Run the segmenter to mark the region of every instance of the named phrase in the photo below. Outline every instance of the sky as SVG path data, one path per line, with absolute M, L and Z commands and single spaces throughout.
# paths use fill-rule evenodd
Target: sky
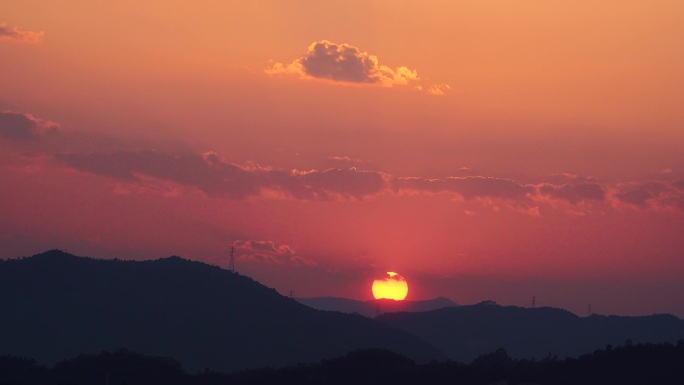
M 544 1 L 540 0 L 331 0 L 175 1 L 0 0 L 0 258 L 17 258 L 55 248 L 90 257 L 147 260 L 175 255 L 228 268 L 231 246 L 235 251 L 237 271 L 285 294 L 300 297 L 336 296 L 370 301 L 372 281 L 392 270 L 407 278 L 410 301 L 445 296 L 462 305 L 491 300 L 504 305 L 551 306 L 586 315 L 590 304 L 595 313 L 633 315 L 669 313 L 684 317 L 684 72 L 684 3 L 679 0 Z

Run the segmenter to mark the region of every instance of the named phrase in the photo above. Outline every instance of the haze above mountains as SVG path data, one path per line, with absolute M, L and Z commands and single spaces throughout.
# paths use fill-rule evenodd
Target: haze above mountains
M 75 256 L 53 249 L 33 257 L 0 261 L 0 308 L 4 309 L 0 322 L 0 353 L 31 357 L 48 364 L 80 354 L 125 348 L 147 354 L 176 358 L 189 371 L 207 368 L 225 371 L 317 361 L 363 348 L 387 348 L 419 362 L 450 359 L 467 362 L 502 347 L 517 358 L 543 358 L 549 355 L 573 356 L 629 340 L 636 342 L 674 342 L 684 337 L 684 321 L 670 315 L 639 317 L 594 316 L 582 318 L 561 309 L 505 307 L 489 303 L 460 307 L 446 299 L 398 303 L 380 302 L 380 316 L 369 318 L 378 312 L 378 303 L 329 298 L 291 300 L 249 278 L 214 266 L 173 257 L 150 261 L 99 260 Z M 317 310 L 312 307 L 341 311 Z

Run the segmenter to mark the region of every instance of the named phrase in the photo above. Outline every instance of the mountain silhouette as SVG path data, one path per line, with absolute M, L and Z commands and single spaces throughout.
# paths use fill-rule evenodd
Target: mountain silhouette
M 489 300 L 480 304 L 446 308 L 431 311 L 411 313 L 406 312 L 382 314 L 376 320 L 407 331 L 423 339 L 445 352 L 451 359 L 462 362 L 469 362 L 481 355 L 503 348 L 514 358 L 537 359 L 552 357 L 574 357 L 611 345 L 619 345 L 625 343 L 648 343 L 675 342 L 684 337 L 684 320 L 668 314 L 637 317 L 593 315 L 588 317 L 579 317 L 565 310 L 547 307 L 535 308 L 524 308 L 512 306 L 499 306 Z
M 338 356 L 360 348 L 386 348 L 420 362 L 446 358 L 440 351 L 410 334 L 362 316 L 316 310 L 285 297 L 249 278 L 214 266 L 173 257 L 150 261 L 100 260 L 74 256 L 56 249 L 32 257 L 0 261 L 0 353 L 32 357 L 43 363 L 49 364 L 80 354 L 125 348 L 146 354 L 177 359 L 189 371 L 209 369 L 228 371 L 253 367 L 280 366 Z
M 365 301 L 360 301 L 351 299 L 336 297 L 312 297 L 308 298 L 296 298 L 297 301 L 310 307 L 321 310 L 336 311 L 347 313 L 354 313 L 370 317 L 374 317 L 379 314 L 391 312 L 414 312 L 427 311 L 447 307 L 458 306 L 455 302 L 443 297 L 439 297 L 431 300 L 407 301 L 408 300 L 398 301 L 386 299 Z

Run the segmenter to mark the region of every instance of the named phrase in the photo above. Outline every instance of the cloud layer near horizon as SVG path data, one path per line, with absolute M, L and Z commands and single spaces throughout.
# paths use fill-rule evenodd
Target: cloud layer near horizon
M 176 190 L 173 186 L 197 189 L 210 197 L 239 200 L 251 198 L 280 199 L 292 199 L 306 201 L 357 201 L 371 199 L 382 194 L 405 195 L 428 194 L 452 194 L 460 201 L 481 201 L 498 200 L 508 202 L 522 211 L 538 215 L 538 205 L 550 203 L 577 207 L 589 204 L 605 204 L 617 209 L 628 208 L 639 210 L 684 210 L 684 180 L 673 178 L 666 180 L 631 181 L 610 185 L 601 184 L 593 178 L 567 174 L 551 174 L 545 182 L 535 184 L 521 183 L 511 179 L 480 175 L 452 176 L 442 178 L 398 177 L 376 170 L 363 170 L 355 167 L 302 170 L 288 170 L 232 163 L 213 151 L 202 153 L 141 150 L 122 151 L 62 152 L 44 154 L 73 169 L 126 182 L 130 185 L 153 186 L 161 182 Z M 25 143 L 32 147 L 40 139 L 50 139 L 44 134 L 58 130 L 59 124 L 38 118 L 28 113 L 5 111 L 0 113 L 0 137 L 11 143 Z M 335 156 L 345 161 L 352 158 Z
M 484 176 L 451 177 L 432 179 L 417 177 L 395 177 L 379 171 L 335 168 L 323 170 L 277 170 L 265 167 L 244 166 L 229 162 L 212 151 L 201 154 L 185 153 L 170 153 L 151 151 L 122 151 L 111 153 L 57 153 L 54 158 L 77 170 L 118 179 L 132 183 L 145 184 L 150 178 L 197 189 L 211 197 L 234 199 L 246 199 L 252 197 L 321 201 L 340 200 L 366 200 L 385 193 L 400 195 L 431 194 L 452 194 L 466 201 L 489 200 L 501 200 L 531 208 L 547 202 L 559 202 L 572 206 L 607 202 L 615 206 L 627 206 L 639 209 L 675 209 L 684 210 L 684 181 L 658 181 L 625 183 L 612 186 L 604 186 L 588 178 L 577 178 L 570 182 L 558 183 L 522 184 L 510 179 Z
M 83 154 L 72 153 L 56 154 L 55 158 L 78 170 L 111 177 L 131 182 L 143 183 L 146 177 L 169 181 L 183 186 L 196 188 L 210 196 L 234 199 L 243 199 L 259 196 L 277 196 L 308 200 L 359 199 L 379 193 L 386 188 L 386 176 L 379 172 L 358 170 L 355 168 L 301 171 L 297 170 L 284 171 L 265 168 L 240 166 L 227 161 L 214 152 L 209 152 L 201 154 L 183 153 L 176 154 L 151 151 L 122 151 L 108 154 L 97 153 Z

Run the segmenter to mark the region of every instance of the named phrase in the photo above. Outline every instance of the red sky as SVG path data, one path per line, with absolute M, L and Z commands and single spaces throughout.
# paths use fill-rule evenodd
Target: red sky
M 56 248 L 97 258 L 148 259 L 175 255 L 227 267 L 230 245 L 237 249 L 237 270 L 285 294 L 370 299 L 372 279 L 388 271 L 400 272 L 409 282 L 409 300 L 444 296 L 464 305 L 490 299 L 506 305 L 529 305 L 562 307 L 584 316 L 588 303 L 598 313 L 635 315 L 668 312 L 684 318 L 684 108 L 684 3 L 678 0 L 600 1 L 349 1 L 119 1 L 108 4 L 79 0 L 31 1 L 3 1 L 0 29 L 0 257 L 13 258 Z

